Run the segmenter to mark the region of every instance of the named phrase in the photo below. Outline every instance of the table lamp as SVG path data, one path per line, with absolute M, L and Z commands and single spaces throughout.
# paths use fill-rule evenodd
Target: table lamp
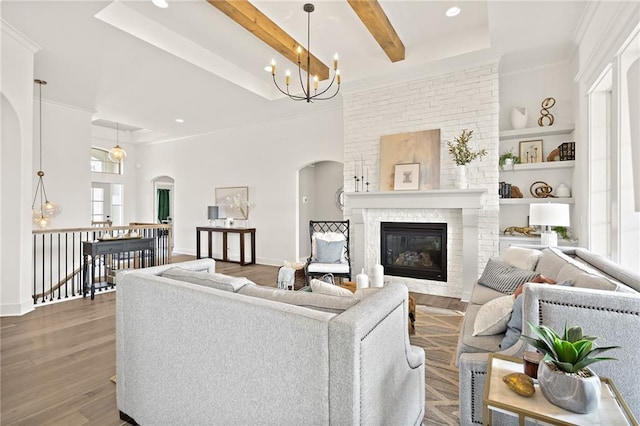
M 218 210 L 218 206 L 208 206 L 207 210 L 208 218 L 211 226 L 212 225 L 213 225 L 212 221 L 214 221 L 218 219 L 219 212 Z
M 557 233 L 551 230 L 551 226 L 561 226 L 568 227 L 570 223 L 569 204 L 551 203 L 538 203 L 536 204 L 530 204 L 529 223 L 531 225 L 540 225 L 545 227 L 544 231 L 541 235 L 541 244 L 545 246 L 557 246 Z

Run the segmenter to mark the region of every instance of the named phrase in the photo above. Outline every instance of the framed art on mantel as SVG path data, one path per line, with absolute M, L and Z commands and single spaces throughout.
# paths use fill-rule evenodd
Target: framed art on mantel
M 380 141 L 380 191 L 393 191 L 395 187 L 396 177 L 395 178 L 396 165 L 418 164 L 419 170 L 416 190 L 438 189 L 440 185 L 440 156 L 441 134 L 439 129 L 381 136 Z
M 416 163 L 411 164 L 399 164 L 395 165 L 394 184 L 394 190 L 418 190 L 420 187 L 420 164 Z

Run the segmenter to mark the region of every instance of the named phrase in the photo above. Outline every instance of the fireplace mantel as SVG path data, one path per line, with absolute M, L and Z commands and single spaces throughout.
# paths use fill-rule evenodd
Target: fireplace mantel
M 364 192 L 353 192 L 345 194 L 347 201 L 346 206 L 353 209 L 388 208 L 434 208 L 434 206 L 439 206 L 437 208 L 469 208 L 478 209 L 482 207 L 482 196 L 488 192 L 486 188 L 476 188 L 472 189 L 446 189 L 415 191 Z
M 364 257 L 364 246 L 379 245 L 379 241 L 367 241 L 367 231 L 365 227 L 365 220 L 368 210 L 379 209 L 397 210 L 408 209 L 458 209 L 462 211 L 463 265 L 463 288 L 461 296 L 461 300 L 468 300 L 473 282 L 478 278 L 478 222 L 479 212 L 483 207 L 483 196 L 489 192 L 486 188 L 476 188 L 472 189 L 446 189 L 415 191 L 371 192 L 354 192 L 345 194 L 345 207 L 351 210 L 354 234 L 355 254 L 352 258 L 353 270 L 358 271 L 362 269 L 368 270 L 374 265 L 368 265 Z

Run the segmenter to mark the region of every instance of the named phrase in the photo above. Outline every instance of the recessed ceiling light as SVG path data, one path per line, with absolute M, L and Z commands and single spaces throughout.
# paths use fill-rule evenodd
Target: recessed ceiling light
M 152 0 L 152 3 L 156 6 L 160 8 L 167 8 L 168 6 L 168 2 L 165 0 Z
M 183 122 L 184 124 L 184 120 L 180 118 L 177 118 L 175 121 L 178 123 L 182 124 Z
M 267 66 L 265 66 L 264 69 L 266 72 L 271 72 L 272 70 L 272 66 L 270 65 Z
M 450 8 L 445 13 L 447 17 L 454 17 L 458 15 L 461 11 L 461 10 L 459 7 L 455 6 Z

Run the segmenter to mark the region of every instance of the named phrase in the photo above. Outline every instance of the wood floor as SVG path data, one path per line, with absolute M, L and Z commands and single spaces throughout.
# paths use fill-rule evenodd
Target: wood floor
M 14 425 L 121 425 L 116 405 L 115 386 L 109 379 L 115 374 L 115 292 L 98 294 L 94 300 L 80 299 L 39 307 L 35 311 L 21 317 L 5 317 L 0 319 L 0 355 L 1 359 L 0 422 L 3 426 Z M 230 275 L 243 276 L 262 285 L 276 285 L 277 267 L 258 265 L 241 266 L 236 264 L 217 262 L 216 271 Z M 435 296 L 415 295 L 419 304 L 464 311 L 467 304 L 454 299 Z M 175 262 L 194 258 L 187 256 L 175 256 Z

